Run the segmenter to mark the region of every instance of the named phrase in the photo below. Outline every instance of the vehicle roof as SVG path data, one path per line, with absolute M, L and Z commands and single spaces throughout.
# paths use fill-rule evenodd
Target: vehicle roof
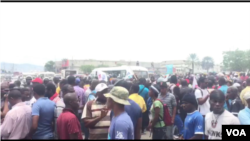
M 128 69 L 135 70 L 147 71 L 149 70 L 144 67 L 138 66 L 121 66 L 119 67 L 113 67 L 101 68 L 97 68 L 92 71 L 96 71 L 99 70 L 104 71 L 119 70 L 124 70 Z

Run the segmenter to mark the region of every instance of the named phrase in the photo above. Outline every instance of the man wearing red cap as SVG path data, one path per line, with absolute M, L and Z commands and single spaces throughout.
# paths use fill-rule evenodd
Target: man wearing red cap
M 33 81 L 32 79 L 32 83 L 33 85 L 38 84 L 43 84 L 43 80 L 40 78 L 39 77 L 35 78 Z

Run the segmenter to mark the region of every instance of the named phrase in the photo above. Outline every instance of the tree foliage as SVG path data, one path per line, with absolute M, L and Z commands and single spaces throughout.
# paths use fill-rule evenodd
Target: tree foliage
M 55 72 L 55 62 L 53 61 L 49 61 L 45 64 L 44 69 L 45 67 L 45 71 Z
M 214 62 L 213 58 L 212 58 L 208 56 L 207 56 L 205 57 L 204 57 L 201 63 L 202 68 L 206 70 L 207 70 L 208 73 L 209 69 L 213 68 L 214 66 Z
M 95 68 L 103 68 L 110 67 L 108 65 L 99 65 Z
M 241 50 L 238 50 L 238 49 L 234 51 L 227 51 L 223 53 L 223 64 L 226 69 L 232 71 L 247 71 L 245 70 L 250 69 L 250 50 L 245 51 Z
M 190 54 L 188 58 L 188 63 L 192 65 L 192 71 L 194 74 L 194 65 L 199 63 L 199 59 L 197 55 L 194 53 L 192 54 Z
M 81 71 L 83 71 L 85 73 L 91 73 L 91 71 L 96 67 L 92 65 L 83 65 L 80 67 Z

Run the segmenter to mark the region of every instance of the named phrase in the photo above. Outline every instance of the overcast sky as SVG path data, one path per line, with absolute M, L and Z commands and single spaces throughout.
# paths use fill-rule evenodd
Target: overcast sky
M 72 59 L 88 59 L 145 61 L 156 62 L 168 60 L 175 60 L 186 59 L 190 53 L 195 53 L 199 56 L 200 60 L 205 56 L 210 56 L 214 58 L 215 63 L 222 63 L 222 51 L 241 49 L 250 49 L 250 3 L 193 3 L 188 3 L 1 3 L 1 47 L 0 56 L 1 62 L 18 63 L 27 63 L 40 65 L 44 65 L 47 61 L 52 60 L 58 61 L 64 58 Z

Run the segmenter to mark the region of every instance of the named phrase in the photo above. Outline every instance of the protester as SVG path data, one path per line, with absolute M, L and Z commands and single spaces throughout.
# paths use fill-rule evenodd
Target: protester
M 26 76 L 26 84 L 24 84 L 24 87 L 28 87 L 32 85 L 31 84 L 32 79 L 29 75 L 27 78 Z
M 166 82 L 161 82 L 160 85 L 160 92 L 161 92 L 158 97 L 158 99 L 159 99 L 165 104 L 166 104 L 169 110 L 171 118 L 171 123 L 174 124 L 175 117 L 176 113 L 176 105 L 177 107 L 176 99 L 174 95 L 168 92 L 168 88 Z M 167 139 L 173 139 L 172 128 L 173 130 L 173 125 L 169 125 L 171 126 L 166 126 L 166 133 Z
M 60 90 L 59 95 L 60 98 L 62 98 L 62 90 L 60 89 L 64 88 L 62 87 L 68 83 L 66 79 L 64 79 L 60 81 L 59 86 Z
M 57 119 L 61 114 L 62 113 L 64 108 L 65 108 L 65 104 L 63 100 L 63 97 L 68 93 L 73 93 L 75 92 L 74 89 L 71 85 L 67 84 L 63 86 L 59 86 L 61 87 L 62 96 L 58 102 L 57 101 L 54 115 L 55 121 L 55 126 L 54 125 L 55 129 L 55 139 L 58 139 L 57 132 L 57 130 L 56 126 L 57 127 L 56 123 Z
M 250 91 L 250 79 L 249 77 L 246 81 L 246 85 L 247 85 L 245 89 L 243 89 L 240 95 L 240 98 L 244 105 L 247 106 L 248 106 L 246 100 L 245 102 L 244 96 L 246 93 Z
M 208 79 L 208 84 L 207 89 L 209 93 L 209 94 L 214 90 L 213 86 L 214 84 L 212 80 Z
M 6 83 L 2 83 L 1 86 L 1 119 L 3 119 L 9 110 L 10 108 L 8 99 L 7 95 L 9 92 L 9 85 Z
M 142 113 L 145 113 L 147 109 L 146 104 L 143 98 L 144 97 L 142 97 L 138 94 L 139 90 L 139 85 L 137 84 L 133 84 L 131 87 L 129 93 L 130 91 L 129 99 L 130 99 L 137 103 L 140 107 L 142 111 Z
M 43 80 L 43 84 L 46 86 L 49 84 L 50 80 L 48 78 L 44 78 Z
M 181 100 L 184 95 L 192 93 L 192 88 L 189 88 L 188 85 L 187 80 L 183 79 L 181 81 L 180 95 L 179 99 L 180 98 Z
M 146 89 L 146 84 L 147 82 L 145 78 L 140 78 L 139 81 L 139 86 L 140 88 L 138 94 L 144 98 L 144 101 L 147 101 L 148 97 L 149 97 L 148 94 L 149 91 L 147 87 Z
M 22 102 L 22 96 L 20 91 L 16 90 L 11 90 L 8 96 L 8 98 L 10 103 L 12 107 L 12 108 L 6 115 L 3 123 L 1 126 L 1 137 L 4 139 L 25 139 L 29 132 L 31 125 L 31 107 Z
M 226 97 L 228 87 L 226 81 L 224 77 L 220 77 L 219 80 L 219 86 L 220 86 L 219 90 L 221 90 L 224 94 Z M 226 102 L 225 101 L 224 107 L 227 111 L 228 109 Z M 229 100 L 229 103 L 231 103 L 231 100 Z
M 87 87 L 89 88 L 85 91 L 83 99 L 84 99 L 85 106 L 88 101 L 91 101 L 95 99 L 96 97 L 95 98 L 96 93 L 95 88 L 99 83 L 99 81 L 97 80 L 93 80 L 90 87 Z M 88 127 L 87 129 L 84 125 L 84 122 L 81 121 L 82 125 L 83 125 L 82 130 L 84 130 L 85 139 L 88 139 L 89 137 L 89 132 Z
M 32 136 L 32 139 L 52 139 L 54 138 L 53 131 L 54 115 L 55 103 L 50 100 L 46 97 L 44 97 L 45 93 L 45 86 L 42 84 L 36 84 L 33 88 L 34 93 L 34 97 L 35 97 L 37 101 L 33 104 L 32 109 L 32 126 L 30 130 L 30 136 Z
M 176 75 L 172 75 L 170 78 L 170 84 L 169 89 L 171 94 L 172 92 L 172 94 L 175 92 L 173 91 L 177 84 L 177 80 L 178 82 Z
M 244 100 L 247 102 L 248 106 L 247 106 L 242 110 L 239 112 L 238 117 L 240 121 L 241 124 L 244 125 L 250 125 L 250 91 L 248 91 L 248 92 L 244 94 Z
M 33 81 L 32 79 L 32 84 L 33 86 L 37 84 L 43 84 L 43 80 L 40 78 L 39 77 L 35 78 Z
M 108 139 L 114 140 L 115 139 L 134 139 L 134 127 L 130 117 L 128 115 L 125 111 L 125 105 L 130 105 L 129 100 L 128 102 L 129 93 L 126 89 L 122 87 L 116 86 L 110 92 L 110 93 L 103 95 L 108 98 L 107 104 L 107 108 L 112 110 L 114 112 L 114 116 L 112 119 L 108 135 Z
M 188 140 L 201 139 L 203 138 L 204 130 L 204 121 L 203 117 L 200 112 L 197 111 L 198 104 L 197 103 L 196 98 L 195 96 L 191 94 L 188 94 L 184 96 L 182 100 L 183 102 L 183 109 L 187 112 L 187 116 L 184 123 L 184 130 L 183 139 Z
M 227 80 L 227 86 L 229 87 L 233 85 L 233 82 L 231 80 Z
M 142 120 L 142 110 L 138 104 L 132 100 L 130 99 L 128 99 L 128 100 L 130 104 L 131 105 L 125 105 L 125 111 L 130 117 L 133 123 L 134 129 L 134 133 L 135 131 L 134 135 L 135 139 L 141 139 Z M 118 82 L 120 83 L 116 83 L 115 86 L 120 86 L 128 90 L 129 92 L 129 89 L 132 85 L 133 84 L 124 80 L 121 81 Z M 112 110 L 110 117 L 111 115 L 111 121 L 113 116 L 113 111 Z
M 85 102 L 84 98 L 83 100 L 84 92 L 83 88 L 79 87 L 80 80 L 78 77 L 77 79 L 73 76 L 69 76 L 68 79 L 68 83 L 72 86 L 74 87 L 75 92 L 77 95 L 79 104 L 79 108 L 77 116 L 79 120 L 80 123 L 81 121 L 81 117 L 84 105 L 85 105 L 84 100 Z
M 243 109 L 244 107 L 238 95 L 238 91 L 237 87 L 234 87 L 232 86 L 228 88 L 226 98 L 226 102 L 228 109 L 228 111 L 237 117 L 238 117 L 238 115 L 239 111 Z M 228 100 L 229 100 L 230 98 L 231 102 L 230 104 Z
M 238 89 L 239 97 L 242 90 L 242 88 L 241 84 L 238 83 L 234 83 L 232 86 L 236 87 Z
M 54 84 L 51 83 L 47 84 L 47 88 L 46 86 L 47 91 L 46 89 L 49 98 L 50 100 L 56 103 L 60 100 L 59 94 L 57 93 L 56 92 L 56 86 Z
M 187 94 L 191 94 L 193 90 L 192 88 L 188 87 L 188 85 L 187 80 L 183 79 L 182 78 L 181 83 L 180 93 L 179 100 L 180 100 Z M 180 110 L 179 113 L 180 117 L 182 120 L 183 123 L 185 119 L 187 115 L 187 113 L 182 109 L 184 108 L 180 107 L 179 110 Z M 181 100 L 180 102 L 180 106 L 181 104 Z
M 75 113 L 77 113 L 79 106 L 77 97 L 75 93 L 69 93 L 64 96 L 65 109 L 64 107 L 62 114 L 58 117 L 57 122 L 57 128 L 58 138 L 61 139 L 82 139 L 81 129 L 80 122 L 79 122 L 77 117 L 76 117 Z
M 107 100 L 105 96 L 104 98 L 104 94 L 108 92 L 108 88 L 106 84 L 102 83 L 101 83 L 97 85 L 95 89 L 97 93 L 96 94 L 97 99 L 87 102 L 86 105 L 84 107 L 83 113 L 81 118 L 84 122 L 84 124 L 86 128 L 89 128 L 89 138 L 90 140 L 101 139 L 107 139 L 108 133 L 108 129 L 110 125 L 110 111 L 106 109 L 106 102 Z
M 22 100 L 25 104 L 30 106 L 31 107 L 32 107 L 33 103 L 37 102 L 36 101 L 35 97 L 33 96 L 32 91 L 30 87 L 25 87 L 21 89 L 22 96 Z
M 198 106 L 198 110 L 203 116 L 204 118 L 206 114 L 210 112 L 209 95 L 210 97 L 209 92 L 207 89 L 207 79 L 203 77 L 200 77 L 200 79 L 198 81 L 199 88 L 195 89 L 195 96 L 197 100 Z
M 151 76 L 150 81 L 151 79 L 151 84 L 154 84 L 152 85 L 156 84 L 156 81 L 154 76 Z
M 152 140 L 159 139 L 167 139 L 166 136 L 166 131 L 165 122 L 163 121 L 164 113 L 164 108 L 162 104 L 159 100 L 155 100 L 157 99 L 159 94 L 160 94 L 160 89 L 158 85 L 152 85 L 149 90 L 149 96 L 152 98 L 153 102 L 153 103 L 150 110 L 152 116 L 152 120 L 151 120 L 149 125 L 148 128 L 153 134 Z
M 86 90 L 84 95 L 85 103 L 87 103 L 87 102 L 95 99 L 95 95 L 96 93 L 95 88 L 99 83 L 99 81 L 98 80 L 94 80 L 91 82 L 91 86 Z
M 176 101 L 176 106 L 177 104 L 176 109 L 176 115 L 174 121 L 174 126 L 175 126 L 177 127 L 180 134 L 182 134 L 183 130 L 183 121 L 180 116 L 181 112 L 183 109 L 181 106 L 181 98 L 184 96 L 181 96 L 180 91 L 180 90 L 179 86 L 175 86 L 177 87 L 174 87 L 173 92 L 175 93 L 173 93 L 175 97 Z M 183 113 L 181 114 L 183 115 L 187 112 Z
M 53 80 L 53 82 L 56 87 L 56 93 L 59 94 L 60 92 L 60 88 L 59 83 L 60 81 L 58 77 L 54 77 Z
M 210 103 L 212 111 L 213 112 L 208 113 L 205 118 L 205 133 L 209 140 L 214 139 L 222 139 L 222 125 L 235 125 L 240 124 L 240 123 L 237 117 L 236 117 L 232 114 L 226 110 L 224 108 L 225 101 L 225 97 L 224 93 L 220 90 L 214 90 L 210 95 Z
M 14 82 L 14 83 L 16 87 L 20 87 L 21 86 L 21 82 L 18 80 Z

